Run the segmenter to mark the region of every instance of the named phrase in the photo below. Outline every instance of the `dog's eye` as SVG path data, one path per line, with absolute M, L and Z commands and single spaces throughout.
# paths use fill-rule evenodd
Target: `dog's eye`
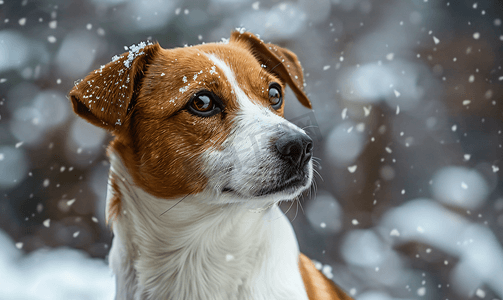
M 280 108 L 282 103 L 281 87 L 276 83 L 271 83 L 269 87 L 269 100 L 271 104 L 272 107 L 276 110 Z
M 187 107 L 188 111 L 196 115 L 206 117 L 212 116 L 220 112 L 221 112 L 221 102 L 214 94 L 209 91 L 203 91 L 194 95 L 192 99 L 189 102 Z

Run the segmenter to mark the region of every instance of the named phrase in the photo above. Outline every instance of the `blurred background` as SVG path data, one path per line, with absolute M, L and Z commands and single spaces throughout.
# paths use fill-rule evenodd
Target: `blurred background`
M 301 250 L 316 261 L 319 268 L 358 300 L 419 299 L 503 299 L 503 171 L 502 30 L 503 4 L 496 0 L 465 1 L 423 0 L 296 0 L 292 1 L 216 0 L 158 0 L 140 1 L 112 0 L 0 0 L 0 299 L 113 299 L 115 282 L 105 262 L 113 236 L 104 221 L 108 164 L 104 149 L 112 137 L 74 116 L 66 96 L 76 80 L 108 62 L 126 46 L 148 39 L 158 41 L 165 49 L 227 39 L 234 28 L 243 27 L 270 42 L 289 48 L 297 54 L 306 72 L 307 92 L 315 108 L 312 112 L 300 106 L 291 92 L 287 94 L 286 118 L 308 129 L 315 142 L 315 156 L 321 160 L 316 193 L 306 194 L 299 203 L 283 206 L 297 233 Z

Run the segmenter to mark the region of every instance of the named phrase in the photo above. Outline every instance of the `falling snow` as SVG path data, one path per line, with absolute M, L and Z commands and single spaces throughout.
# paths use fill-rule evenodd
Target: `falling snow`
M 354 173 L 356 171 L 357 167 L 356 165 L 352 165 L 354 166 L 350 166 L 347 168 L 350 173 Z

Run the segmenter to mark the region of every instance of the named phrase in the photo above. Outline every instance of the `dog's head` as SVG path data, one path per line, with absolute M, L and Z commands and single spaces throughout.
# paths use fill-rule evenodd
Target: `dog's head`
M 156 197 L 171 198 L 201 193 L 213 196 L 208 198 L 224 203 L 257 199 L 274 201 L 292 199 L 309 187 L 312 177 L 312 142 L 304 131 L 283 118 L 285 89 L 288 84 L 301 103 L 310 109 L 311 105 L 303 90 L 303 75 L 301 66 L 295 54 L 284 48 L 264 43 L 254 35 L 237 31 L 232 33 L 229 43 L 210 44 L 174 49 L 163 49 L 157 44 L 131 46 L 129 52 L 114 58 L 112 62 L 92 72 L 72 89 L 70 96 L 74 111 L 89 122 L 113 133 L 116 137 L 110 148 L 119 155 L 138 186 Z

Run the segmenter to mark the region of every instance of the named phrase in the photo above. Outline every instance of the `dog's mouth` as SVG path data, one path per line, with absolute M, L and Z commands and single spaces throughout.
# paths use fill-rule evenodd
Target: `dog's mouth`
M 236 191 L 231 188 L 227 187 L 224 187 L 221 191 L 221 193 L 236 193 Z
M 298 189 L 306 186 L 308 182 L 308 176 L 300 176 L 296 175 L 298 176 L 293 176 L 285 181 L 274 184 L 269 185 L 262 188 L 254 192 L 253 192 L 251 196 L 256 197 L 261 197 L 278 193 L 285 193 L 289 194 L 294 192 Z M 221 191 L 222 194 L 234 194 L 241 197 L 245 197 L 243 194 L 228 186 L 225 186 Z
M 235 190 L 234 189 L 229 187 L 226 187 L 221 190 L 222 195 L 223 194 L 224 194 L 236 196 L 240 198 L 245 198 L 245 196 L 239 192 Z
M 265 196 L 277 193 L 293 193 L 298 189 L 303 187 L 307 185 L 308 178 L 304 176 L 294 176 L 281 183 L 273 185 L 267 186 L 255 192 L 253 196 L 258 197 Z

